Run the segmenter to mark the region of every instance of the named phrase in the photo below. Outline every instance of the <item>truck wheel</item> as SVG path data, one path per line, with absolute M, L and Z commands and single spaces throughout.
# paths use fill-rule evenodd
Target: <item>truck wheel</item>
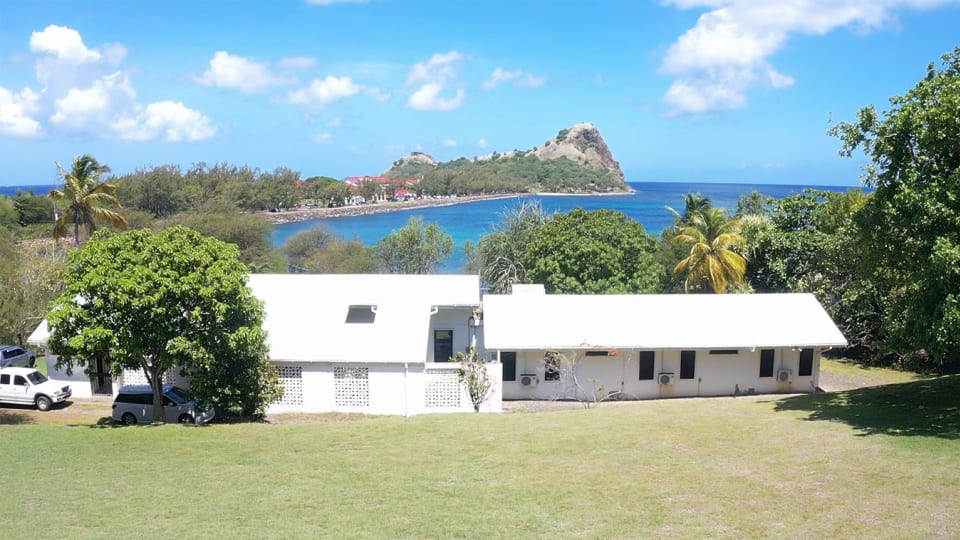
M 41 395 L 36 397 L 36 408 L 40 411 L 47 411 L 52 407 L 52 402 L 50 398 L 44 395 Z
M 33 368 L 37 367 L 36 366 L 36 358 L 30 358 L 29 360 L 28 367 Z
M 137 419 L 135 415 L 129 412 L 125 412 L 121 417 L 121 422 L 125 425 L 137 425 Z

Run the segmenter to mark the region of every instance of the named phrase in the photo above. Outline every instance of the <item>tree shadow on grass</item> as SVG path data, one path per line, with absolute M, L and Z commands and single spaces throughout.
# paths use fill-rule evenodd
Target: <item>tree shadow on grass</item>
M 15 408 L 0 408 L 0 425 L 21 425 L 34 424 L 35 420 L 31 414 Z
M 830 393 L 804 395 L 782 399 L 775 404 L 775 411 L 801 411 L 810 413 L 806 420 L 817 420 L 843 422 L 860 431 L 862 436 L 878 434 L 901 436 L 920 436 L 950 439 L 960 439 L 960 375 L 951 375 L 931 379 Z

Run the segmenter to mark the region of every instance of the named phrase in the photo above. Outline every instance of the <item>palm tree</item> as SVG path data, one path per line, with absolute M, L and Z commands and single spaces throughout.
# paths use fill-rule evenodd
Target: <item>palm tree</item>
M 688 193 L 684 198 L 685 206 L 682 214 L 670 206 L 665 207 L 674 215 L 675 221 L 675 225 L 682 226 L 689 225 L 695 215 L 712 208 L 712 200 L 708 197 L 703 196 L 699 193 Z
M 727 219 L 721 209 L 709 208 L 692 214 L 689 225 L 682 227 L 674 239 L 678 242 L 691 245 L 689 256 L 678 263 L 673 272 L 675 278 L 685 277 L 684 285 L 685 291 L 689 292 L 691 287 L 698 288 L 708 286 L 716 293 L 724 293 L 729 285 L 743 285 L 747 262 L 745 258 L 732 249 L 743 244 L 745 239 L 739 234 L 739 221 Z
M 125 229 L 127 221 L 118 211 L 102 207 L 107 204 L 119 207 L 115 185 L 100 181 L 100 176 L 109 171 L 109 167 L 101 164 L 92 156 L 85 154 L 74 158 L 72 169 L 68 172 L 58 163 L 56 164 L 59 172 L 65 183 L 62 190 L 52 190 L 49 195 L 52 200 L 66 200 L 66 207 L 62 215 L 57 218 L 54 228 L 54 238 L 58 240 L 66 235 L 69 225 L 72 223 L 76 246 L 80 244 L 80 226 L 86 227 L 88 234 L 92 234 L 97 227 L 97 221 L 102 221 L 116 228 Z

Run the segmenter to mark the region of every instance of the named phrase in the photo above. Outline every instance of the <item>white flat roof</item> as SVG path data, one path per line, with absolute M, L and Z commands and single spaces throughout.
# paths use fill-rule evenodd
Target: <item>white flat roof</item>
M 484 321 L 484 344 L 487 349 L 511 350 L 552 349 L 703 349 L 772 347 L 841 347 L 848 343 L 813 294 L 718 294 L 622 295 L 523 295 L 485 295 L 483 299 Z
M 474 307 L 480 304 L 479 276 L 457 275 L 403 275 L 253 274 L 248 281 L 254 295 L 265 303 L 265 322 L 271 359 L 275 361 L 401 362 L 425 362 L 430 345 L 430 317 L 435 308 L 462 306 Z M 374 311 L 372 322 L 347 322 L 348 312 L 361 315 Z

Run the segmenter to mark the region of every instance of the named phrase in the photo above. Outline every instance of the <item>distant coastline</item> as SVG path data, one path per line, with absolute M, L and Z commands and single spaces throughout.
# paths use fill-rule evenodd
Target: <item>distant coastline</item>
M 432 199 L 419 199 L 404 201 L 381 202 L 372 204 L 352 205 L 338 207 L 308 208 L 291 209 L 278 212 L 258 212 L 255 214 L 263 217 L 275 225 L 327 218 L 359 216 L 401 211 L 417 209 L 447 206 L 485 200 L 491 200 L 513 198 L 521 196 L 526 194 L 515 193 L 511 194 L 477 195 Z
M 406 201 L 396 201 L 336 207 L 290 209 L 277 212 L 258 212 L 255 214 L 263 217 L 275 225 L 313 220 L 318 219 L 360 216 L 427 208 L 441 207 L 487 200 L 507 199 L 531 196 L 600 196 L 623 195 L 634 193 L 632 189 L 628 191 L 623 191 L 604 193 L 518 193 L 475 195 L 430 199 L 418 199 Z

